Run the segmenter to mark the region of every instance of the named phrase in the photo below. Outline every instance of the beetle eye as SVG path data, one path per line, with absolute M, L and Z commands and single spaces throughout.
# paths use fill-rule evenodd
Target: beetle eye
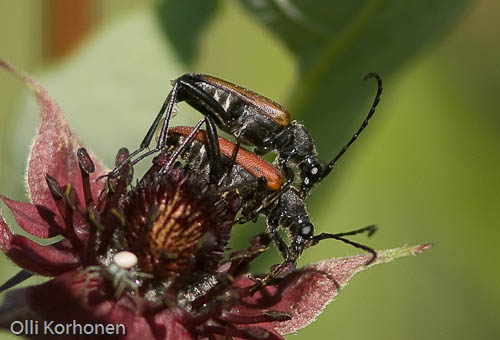
M 305 237 L 309 236 L 312 232 L 312 226 L 308 225 L 306 225 L 302 227 L 300 232 L 301 234 L 301 236 Z

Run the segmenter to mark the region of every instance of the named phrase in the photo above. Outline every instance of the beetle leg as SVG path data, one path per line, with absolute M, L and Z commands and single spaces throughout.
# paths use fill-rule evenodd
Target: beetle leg
M 166 173 L 181 154 L 192 141 L 197 133 L 199 132 L 203 123 L 205 123 L 207 130 L 207 137 L 208 141 L 206 150 L 207 151 L 210 163 L 210 183 L 217 183 L 217 181 L 222 175 L 220 152 L 216 127 L 215 123 L 211 117 L 206 117 L 198 123 L 175 151 L 166 165 L 162 170 L 162 173 Z
M 292 171 L 292 175 L 288 178 L 287 182 L 277 191 L 265 197 L 262 204 L 261 204 L 254 210 L 252 214 L 248 216 L 244 219 L 238 219 L 238 223 L 243 224 L 248 222 L 256 218 L 262 211 L 270 206 L 278 200 L 283 192 L 287 190 L 293 182 L 294 178 L 293 172 L 289 167 L 285 167 L 291 171 Z
M 199 88 L 190 82 L 186 80 L 181 77 L 177 81 L 182 87 L 182 92 L 178 95 L 182 97 L 179 101 L 184 101 L 198 111 L 204 115 L 212 117 L 218 126 L 223 125 L 219 117 L 217 117 L 216 113 L 226 112 L 222 106 L 209 94 L 203 90 Z M 186 99 L 195 99 L 197 103 L 201 103 L 198 107 Z
M 257 217 L 261 212 L 269 207 L 277 201 L 280 198 L 282 193 L 288 189 L 294 180 L 294 173 L 292 169 L 284 164 L 283 163 L 282 168 L 286 178 L 287 178 L 287 182 L 283 185 L 282 185 L 280 189 L 271 194 L 267 195 L 262 202 L 257 208 L 253 210 L 252 214 L 249 215 L 244 218 L 237 219 L 235 223 L 243 224 L 253 220 L 257 218 Z M 263 184 L 267 186 L 265 180 Z
M 295 264 L 296 258 L 292 253 L 287 245 L 281 236 L 278 231 L 278 223 L 268 220 L 268 231 L 272 239 L 276 245 L 284 260 L 284 262 L 273 269 L 271 274 L 273 277 L 277 277 L 282 273 L 282 269 L 286 268 L 286 263 L 289 267 L 290 264 Z
M 257 190 L 258 188 L 265 187 L 267 188 L 267 183 L 264 177 L 257 177 L 255 178 L 246 180 L 234 185 L 225 186 L 218 188 L 218 192 L 221 193 L 229 191 L 240 190 L 244 188 L 252 187 L 256 189 L 253 190 Z
M 254 195 L 251 199 L 247 199 L 247 201 L 257 204 L 263 200 L 265 201 L 269 196 L 267 194 L 263 197 L 261 193 L 266 192 L 267 188 L 267 180 L 263 177 L 258 177 L 243 186 L 246 187 L 254 186 Z M 242 213 L 244 217 L 241 217 L 235 220 L 235 224 L 244 224 L 251 221 L 256 221 L 258 216 L 263 208 L 269 207 L 269 204 L 261 204 L 256 207 L 252 206 L 251 205 L 251 209 L 246 208 Z
M 217 135 L 209 134 L 215 130 L 215 125 L 220 123 L 220 119 L 216 116 L 214 112 L 220 112 L 224 111 L 221 105 L 217 102 L 208 94 L 182 78 L 178 78 L 174 83 L 172 89 L 163 104 L 160 110 L 140 145 L 140 147 L 129 155 L 123 164 L 139 154 L 143 151 L 148 148 L 161 121 L 165 114 L 165 117 L 159 135 L 157 144 L 155 148 L 137 157 L 132 163 L 134 165 L 146 157 L 159 151 L 165 147 L 169 124 L 175 104 L 188 98 L 196 99 L 205 104 L 200 107 L 194 107 L 211 120 L 207 125 L 207 129 L 212 149 L 215 155 L 219 155 L 219 152 L 215 153 L 216 147 L 218 150 Z M 112 171 L 112 175 L 116 174 L 119 166 Z M 214 173 L 217 173 L 217 166 L 213 160 L 215 168 Z
M 149 129 L 146 135 L 141 143 L 140 148 L 131 153 L 127 159 L 130 160 L 136 155 L 148 148 L 159 124 L 165 113 L 165 117 L 159 135 L 157 144 L 155 148 L 139 156 L 134 160 L 132 161 L 132 165 L 136 164 L 146 157 L 155 153 L 163 149 L 166 142 L 166 138 L 170 121 L 180 88 L 178 81 L 176 81 L 171 91 L 167 97 L 153 123 Z
M 206 119 L 202 119 L 204 120 L 199 121 L 188 136 L 186 137 L 182 143 L 175 151 L 170 158 L 168 162 L 163 168 L 160 173 L 167 173 L 172 165 L 176 161 L 179 156 L 191 142 L 196 134 L 201 128 L 201 124 L 202 126 L 204 122 L 205 124 Z
M 215 185 L 222 176 L 222 163 L 219 144 L 217 131 L 216 126 L 214 119 L 210 116 L 206 116 L 205 121 L 207 138 L 208 142 L 206 145 L 206 149 L 208 154 L 210 165 L 210 182 Z
M 160 123 L 165 113 L 165 119 L 163 122 L 161 130 L 159 135 L 157 144 L 156 148 L 160 149 L 165 146 L 167 132 L 170 121 L 175 104 L 177 100 L 178 93 L 180 89 L 180 85 L 178 81 L 175 81 L 173 85 L 172 89 L 167 97 L 160 110 L 152 125 L 141 143 L 141 148 L 148 148 L 157 128 Z
M 285 242 L 282 238 L 277 229 L 279 227 L 274 223 L 270 223 L 268 220 L 268 231 L 273 241 L 276 245 L 284 260 L 281 264 L 276 265 L 272 266 L 269 274 L 262 278 L 253 278 L 255 285 L 251 289 L 249 294 L 253 294 L 261 288 L 267 285 L 272 284 L 275 280 L 283 277 L 295 268 L 296 264 L 296 259 Z
M 271 232 L 271 236 L 273 240 L 277 245 L 278 249 L 285 260 L 286 261 L 288 261 L 291 257 L 292 256 L 290 251 L 288 247 L 284 241 L 279 233 L 275 230 Z
M 237 141 L 236 145 L 233 150 L 231 157 L 231 164 L 229 168 L 228 169 L 227 174 L 229 175 L 231 172 L 235 163 L 236 163 L 236 159 L 241 145 L 241 143 L 239 139 L 237 139 Z M 226 179 L 228 178 L 227 176 Z
M 129 156 L 113 169 L 109 175 L 112 178 L 116 176 L 123 165 L 130 161 L 134 165 L 136 164 L 146 157 L 159 151 L 165 146 L 166 138 L 168 127 L 176 100 L 179 89 L 179 84 L 177 80 L 173 85 L 173 87 L 169 94 L 166 98 L 155 119 L 149 129 L 140 145 L 140 147 L 128 155 Z M 134 160 L 131 159 L 143 151 L 148 148 L 159 125 L 165 113 L 167 113 L 161 129 L 157 144 L 155 148 L 139 156 Z

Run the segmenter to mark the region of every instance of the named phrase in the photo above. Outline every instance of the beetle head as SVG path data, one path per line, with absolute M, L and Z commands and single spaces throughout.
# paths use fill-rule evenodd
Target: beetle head
M 323 169 L 323 164 L 314 156 L 306 158 L 299 166 L 300 168 L 301 184 L 301 196 L 303 197 L 307 196 L 312 187 L 322 179 Z

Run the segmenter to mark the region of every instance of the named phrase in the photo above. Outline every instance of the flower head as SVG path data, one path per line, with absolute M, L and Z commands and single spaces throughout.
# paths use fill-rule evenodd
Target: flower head
M 0 215 L 0 247 L 9 258 L 23 269 L 23 274 L 31 273 L 53 277 L 50 281 L 40 285 L 9 291 L 0 310 L 0 326 L 9 330 L 14 320 L 38 320 L 72 327 L 65 327 L 59 338 L 73 338 L 86 330 L 74 325 L 123 325 L 127 333 L 111 333 L 117 338 L 140 339 L 283 339 L 282 335 L 294 332 L 310 323 L 354 274 L 363 269 L 370 255 L 328 260 L 293 271 L 279 281 L 256 287 L 247 270 L 249 264 L 269 247 L 270 239 L 266 234 L 253 236 L 247 249 L 229 252 L 228 245 L 234 220 L 241 205 L 236 191 L 222 192 L 197 176 L 191 169 L 175 162 L 167 171 L 161 171 L 169 161 L 170 154 L 165 150 L 154 159 L 151 169 L 133 186 L 133 166 L 127 161 L 128 151 L 122 148 L 117 155 L 117 171 L 108 177 L 109 170 L 90 152 L 83 147 L 67 124 L 60 110 L 37 81 L 0 60 L 0 66 L 19 76 L 34 92 L 40 107 L 40 126 L 30 153 L 27 172 L 28 189 L 32 203 L 19 202 L 0 196 L 20 226 L 31 235 L 47 239 L 60 235 L 62 239 L 50 245 L 43 246 L 26 237 L 14 234 Z M 373 265 L 422 251 L 426 245 L 381 252 Z M 42 335 L 55 335 L 56 328 L 49 328 L 50 332 Z M 39 334 L 23 334 L 37 338 Z M 99 335 L 97 327 L 92 335 Z

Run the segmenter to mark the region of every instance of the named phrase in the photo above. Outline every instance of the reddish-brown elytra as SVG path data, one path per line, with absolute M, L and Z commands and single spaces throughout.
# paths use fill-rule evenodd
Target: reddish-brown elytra
M 281 172 L 259 156 L 244 149 L 240 148 L 237 152 L 235 162 L 240 165 L 252 175 L 256 177 L 261 177 L 265 178 L 269 189 L 276 191 L 280 189 L 283 183 L 283 176 Z M 236 145 L 223 137 L 218 137 L 219 146 L 221 154 L 229 158 L 231 158 L 236 147 Z M 177 126 L 175 127 L 169 128 L 168 133 L 178 134 L 186 137 L 195 130 L 193 127 L 183 126 Z M 206 145 L 208 142 L 206 131 L 200 130 L 195 134 L 194 139 Z
M 251 105 L 257 108 L 265 115 L 281 126 L 288 126 L 291 121 L 290 115 L 285 108 L 272 100 L 248 89 L 213 76 L 200 74 L 199 77 L 215 87 L 215 88 L 222 91 L 222 93 L 227 94 L 226 100 L 229 100 L 229 95 L 234 95 L 236 96 L 249 105 Z M 225 105 L 229 107 L 229 104 Z

